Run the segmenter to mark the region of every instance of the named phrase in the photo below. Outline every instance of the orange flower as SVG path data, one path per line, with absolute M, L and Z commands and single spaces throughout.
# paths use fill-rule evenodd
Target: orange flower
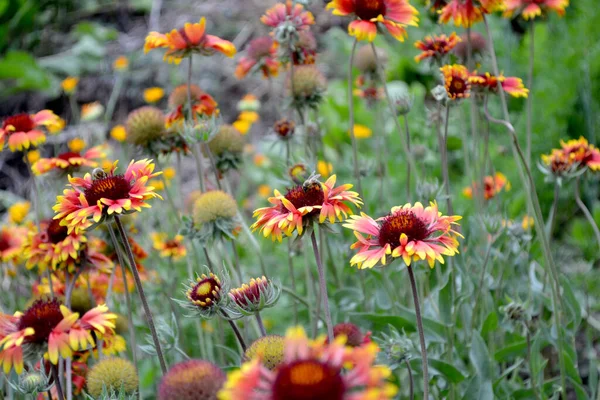
M 254 39 L 250 42 L 247 49 L 247 55 L 239 59 L 235 72 L 236 79 L 242 79 L 250 72 L 253 70 L 260 70 L 265 78 L 274 77 L 278 76 L 279 64 L 277 60 L 277 46 L 275 41 L 269 36 L 265 36 Z
M 10 152 L 21 151 L 45 142 L 46 137 L 43 131 L 38 128 L 50 125 L 57 122 L 59 117 L 49 110 L 44 110 L 32 115 L 24 113 L 5 118 L 0 129 L 0 146 L 2 148 L 7 138 Z
M 503 16 L 509 18 L 513 17 L 516 14 L 520 14 L 525 20 L 534 19 L 549 11 L 554 11 L 561 17 L 565 15 L 565 8 L 569 6 L 569 0 L 505 0 L 504 12 Z
M 453 49 L 461 40 L 454 31 L 449 37 L 444 34 L 424 37 L 423 41 L 415 41 L 415 47 L 423 52 L 415 57 L 415 61 L 419 62 L 428 58 L 432 58 L 439 61 Z
M 0 232 L 0 261 L 5 262 L 16 262 L 21 256 L 22 249 L 27 233 L 27 228 L 23 227 L 11 226 L 6 225 L 1 227 Z
M 455 64 L 453 65 L 446 65 L 440 68 L 444 78 L 445 88 L 449 98 L 453 100 L 463 98 L 468 98 L 470 94 L 471 84 L 469 80 L 470 74 L 467 68 L 462 65 Z
M 52 158 L 41 158 L 32 165 L 32 171 L 37 175 L 42 175 L 54 170 L 59 170 L 65 172 L 70 172 L 78 169 L 82 167 L 94 168 L 98 166 L 98 162 L 96 160 L 106 157 L 104 152 L 105 146 L 102 145 L 91 148 L 81 155 L 80 152 L 71 151 L 62 153 Z
M 456 26 L 470 27 L 474 24 L 483 20 L 483 15 L 488 14 L 503 9 L 503 4 L 504 0 L 451 0 L 447 5 L 440 4 L 435 7 L 442 7 L 438 12 L 440 13 L 439 22 L 443 24 L 447 23 L 452 19 Z
M 506 191 L 510 190 L 511 186 L 505 175 L 499 172 L 498 172 L 493 176 L 486 176 L 484 179 L 484 190 L 483 194 L 486 201 L 494 197 L 504 189 Z M 473 183 L 473 185 L 464 189 L 463 190 L 463 194 L 469 199 L 473 198 L 473 190 L 477 188 L 477 183 Z
M 407 34 L 405 28 L 407 26 L 418 26 L 418 11 L 409 4 L 408 0 L 334 0 L 327 5 L 328 9 L 332 8 L 334 15 L 344 16 L 351 15 L 357 18 L 348 25 L 348 34 L 360 41 L 365 40 L 372 42 L 375 38 L 377 34 L 377 26 L 380 22 L 396 40 L 403 41 Z
M 195 122 L 199 118 L 210 117 L 214 115 L 217 116 L 219 113 L 218 105 L 214 98 L 195 85 L 191 85 L 190 89 L 192 104 L 192 115 Z M 165 124 L 167 129 L 184 121 L 187 116 L 185 108 L 188 101 L 187 96 L 187 84 L 176 87 L 169 97 L 169 107 L 173 110 L 167 115 Z
M 498 82 L 500 85 L 505 92 L 514 97 L 528 97 L 529 90 L 525 88 L 521 79 L 516 77 L 505 77 L 501 75 L 497 77 L 487 72 L 486 73 L 477 75 L 476 73 L 469 77 L 469 81 L 474 89 L 478 89 L 495 93 L 498 91 Z
M 172 258 L 173 260 L 177 260 L 183 257 L 187 254 L 185 246 L 183 244 L 183 235 L 175 235 L 173 239 L 168 239 L 168 235 L 165 233 L 152 232 L 151 236 L 153 243 L 153 248 L 158 251 L 161 257 L 166 258 Z
M 298 3 L 293 4 L 292 0 L 288 0 L 284 3 L 279 3 L 267 10 L 261 18 L 262 23 L 273 28 L 277 28 L 285 23 L 291 22 L 293 25 L 296 31 L 303 31 L 308 29 L 310 25 L 314 25 L 314 17 L 309 11 L 305 11 L 304 6 Z
M 561 140 L 562 151 L 571 163 L 577 163 L 583 167 L 587 167 L 593 171 L 600 171 L 600 150 L 593 145 L 588 143 L 587 139 L 581 137 L 578 139 L 572 139 L 566 142 Z
M 206 20 L 203 16 L 198 23 L 186 23 L 183 28 L 178 30 L 174 29 L 169 33 L 164 34 L 156 32 L 150 32 L 145 41 L 144 52 L 147 53 L 151 50 L 158 48 L 168 48 L 163 58 L 170 63 L 172 62 L 179 64 L 183 58 L 187 57 L 194 53 L 209 56 L 217 52 L 223 53 L 228 57 L 232 57 L 236 54 L 236 49 L 233 43 L 215 36 L 206 34 L 205 29 Z

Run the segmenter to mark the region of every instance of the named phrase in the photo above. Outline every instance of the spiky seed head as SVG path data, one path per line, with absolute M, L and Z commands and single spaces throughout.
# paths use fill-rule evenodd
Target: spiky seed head
M 152 106 L 145 106 L 135 110 L 130 113 L 126 122 L 127 138 L 128 141 L 136 145 L 146 145 L 151 142 L 162 137 L 166 134 L 165 123 L 165 116 L 161 110 Z
M 139 380 L 135 366 L 129 361 L 123 358 L 111 357 L 100 361 L 92 367 L 87 376 L 87 386 L 89 394 L 95 398 L 101 397 L 104 387 L 110 393 L 112 390 L 118 393 L 123 387 L 125 394 L 134 394 L 138 389 Z
M 272 371 L 284 361 L 284 337 L 279 335 L 267 335 L 256 340 L 249 346 L 244 354 L 244 361 L 248 361 L 260 355 L 263 365 Z
M 217 394 L 226 380 L 226 375 L 219 367 L 209 361 L 193 359 L 179 363 L 174 365 L 161 380 L 158 391 L 158 400 L 217 400 Z
M 292 82 L 288 84 L 289 89 L 292 95 L 296 98 L 305 99 L 309 99 L 317 96 L 325 90 L 327 86 L 327 81 L 325 77 L 315 65 L 300 65 L 294 68 L 294 73 L 292 77 Z
M 235 154 L 241 154 L 244 148 L 245 142 L 243 137 L 237 129 L 231 125 L 225 124 L 220 127 L 218 132 L 208 144 L 210 151 L 216 156 L 222 155 L 223 153 L 227 152 Z
M 193 211 L 194 223 L 197 228 L 201 227 L 203 224 L 213 222 L 220 218 L 233 219 L 237 214 L 238 209 L 236 201 L 231 195 L 219 190 L 204 192 L 195 202 Z

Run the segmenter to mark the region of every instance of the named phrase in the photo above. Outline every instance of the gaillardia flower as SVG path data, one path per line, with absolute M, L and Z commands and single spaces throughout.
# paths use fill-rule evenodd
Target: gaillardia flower
M 484 179 L 483 195 L 485 200 L 488 200 L 494 197 L 503 190 L 509 191 L 511 187 L 510 183 L 504 174 L 498 172 L 493 176 L 486 176 Z M 477 189 L 477 183 L 473 183 L 473 185 L 464 189 L 463 194 L 468 198 L 473 198 L 473 191 Z
M 493 93 L 498 93 L 498 83 L 500 83 L 501 89 L 513 97 L 528 97 L 529 90 L 524 85 L 521 79 L 516 77 L 506 77 L 501 74 L 497 77 L 487 72 L 483 74 L 473 74 L 469 77 L 469 81 L 471 84 L 473 90 L 477 89 Z
M 238 210 L 236 201 L 232 196 L 225 192 L 218 190 L 204 192 L 195 200 L 193 208 L 193 218 L 190 235 L 205 243 L 212 240 L 221 239 L 234 239 L 240 225 L 237 218 Z
M 57 299 L 37 300 L 24 313 L 17 313 L 13 316 L 0 313 L 0 363 L 7 375 L 13 366 L 18 375 L 23 371 L 24 354 L 29 358 L 36 361 L 46 353 L 51 363 L 57 365 L 59 356 L 66 358 L 72 357 L 73 352 L 82 349 L 86 349 L 88 345 L 94 346 L 95 342 L 91 334 L 93 331 L 98 338 L 105 333 L 114 329 L 114 321 L 116 315 L 108 313 L 108 308 L 103 305 L 98 306 L 91 310 L 81 317 L 60 304 Z
M 221 389 L 226 379 L 225 373 L 216 365 L 208 361 L 202 360 L 192 359 L 175 364 L 161 380 L 158 391 L 158 400 L 216 400 L 218 391 Z
M 271 371 L 262 363 L 260 355 L 242 365 L 241 369 L 230 373 L 224 387 L 219 393 L 219 400 L 301 400 L 316 399 L 347 400 L 392 399 L 397 393 L 396 385 L 386 382 L 392 372 L 384 365 L 374 365 L 379 348 L 373 343 L 354 348 L 345 346 L 346 337 L 338 337 L 331 343 L 326 343 L 326 336 L 310 341 L 301 327 L 289 329 L 285 337 L 283 362 Z
M 335 187 L 336 176 L 332 175 L 325 183 L 319 181 L 318 176 L 309 178 L 304 184 L 295 186 L 282 195 L 278 190 L 274 190 L 274 196 L 267 199 L 273 206 L 256 209 L 253 216 L 258 220 L 250 227 L 254 230 L 259 229 L 267 237 L 281 241 L 284 234 L 291 236 L 295 230 L 300 236 L 306 227 L 316 221 L 323 223 L 328 221 L 333 224 L 336 220 L 343 221 L 352 211 L 347 202 L 359 207 L 363 204 L 357 192 L 349 191 L 352 187 L 351 183 Z
M 33 173 L 37 175 L 42 175 L 54 171 L 59 171 L 69 173 L 76 171 L 83 167 L 94 168 L 98 166 L 98 160 L 102 159 L 106 157 L 105 146 L 101 145 L 100 146 L 92 147 L 82 154 L 78 151 L 70 151 L 61 153 L 51 158 L 42 158 L 36 161 L 32 166 Z
M 244 354 L 243 361 L 245 362 L 250 361 L 258 357 L 263 366 L 270 370 L 273 370 L 284 362 L 284 350 L 285 340 L 283 336 L 277 335 L 268 335 L 259 338 L 252 343 L 247 349 Z
M 219 115 L 218 105 L 214 98 L 195 85 L 190 85 L 190 90 L 192 105 L 192 117 L 196 122 L 199 118 L 203 118 Z M 166 122 L 166 127 L 170 128 L 184 121 L 187 116 L 187 106 L 188 102 L 187 91 L 187 85 L 180 85 L 174 89 L 169 97 L 168 102 L 171 112 L 167 115 Z
M 377 34 L 377 26 L 380 22 L 396 40 L 403 41 L 406 36 L 405 26 L 418 26 L 418 12 L 414 7 L 409 4 L 408 0 L 334 0 L 327 5 L 328 9 L 332 8 L 334 15 L 344 16 L 351 15 L 357 18 L 348 25 L 348 33 L 359 41 L 366 40 L 372 42 L 375 38 Z
M 415 42 L 415 47 L 423 52 L 415 57 L 415 61 L 419 62 L 430 58 L 436 61 L 440 62 L 461 40 L 454 31 L 450 36 L 443 34 L 439 35 L 427 36 L 421 41 Z
M 333 328 L 334 337 L 345 336 L 347 340 L 346 342 L 346 346 L 357 347 L 371 342 L 370 336 L 370 332 L 364 334 L 358 326 L 352 323 L 342 323 L 336 324 Z
M 446 4 L 440 4 L 441 10 L 439 10 L 439 22 L 446 25 L 451 19 L 456 26 L 470 27 L 474 24 L 483 20 L 483 15 L 498 11 L 503 9 L 504 0 L 451 0 Z
M 504 17 L 512 17 L 516 14 L 520 14 L 525 20 L 533 19 L 551 11 L 553 11 L 561 17 L 565 15 L 565 10 L 569 5 L 569 0 L 504 0 Z
M 284 118 L 275 122 L 273 126 L 273 130 L 277 136 L 279 138 L 283 140 L 288 140 L 292 138 L 295 131 L 295 121 Z
M 52 209 L 57 213 L 53 219 L 64 219 L 61 223 L 67 226 L 70 233 L 73 229 L 77 232 L 84 230 L 101 221 L 108 216 L 124 214 L 139 211 L 143 208 L 151 208 L 147 201 L 156 197 L 163 199 L 154 190 L 153 186 L 147 186 L 148 180 L 162 173 L 154 171 L 155 166 L 150 159 L 131 161 L 124 174 L 116 174 L 117 161 L 108 172 L 96 169 L 93 176 L 88 173 L 83 178 L 69 177 L 70 188 L 64 190 L 63 196 L 57 196 L 57 203 Z
M 209 273 L 208 275 L 204 274 L 198 276 L 196 280 L 190 282 L 185 291 L 187 301 L 178 301 L 178 303 L 187 309 L 198 314 L 204 318 L 209 318 L 218 313 L 223 303 L 227 301 L 227 282 L 223 281 L 215 274 Z
M 176 260 L 186 256 L 187 252 L 185 247 L 183 243 L 183 235 L 175 235 L 172 239 L 168 239 L 168 235 L 165 233 L 153 232 L 151 236 L 153 243 L 153 248 L 158 251 L 161 257 L 166 258 L 170 258 Z
M 565 142 L 561 140 L 560 142 L 562 150 L 571 163 L 577 164 L 582 168 L 586 167 L 593 171 L 600 171 L 600 150 L 592 144 L 588 143 L 587 139 L 581 137 L 578 139 L 572 139 Z
M 233 43 L 215 36 L 206 34 L 205 29 L 206 20 L 203 16 L 198 23 L 186 23 L 183 28 L 176 30 L 174 29 L 169 33 L 164 34 L 156 32 L 150 32 L 145 41 L 144 50 L 145 53 L 157 48 L 168 48 L 163 58 L 170 63 L 172 62 L 179 64 L 182 59 L 194 53 L 208 56 L 218 52 L 225 54 L 228 57 L 232 57 L 236 54 L 236 49 Z
M 235 77 L 238 79 L 242 79 L 249 73 L 254 70 L 261 71 L 264 78 L 276 77 L 278 75 L 279 65 L 277 58 L 277 46 L 275 41 L 269 36 L 264 36 L 255 39 L 250 42 L 247 48 L 246 55 L 239 60 L 235 72 Z
M 324 93 L 327 87 L 327 80 L 320 70 L 314 65 L 300 65 L 294 68 L 293 74 L 288 80 L 287 85 L 288 93 L 292 98 L 293 102 L 296 107 L 308 107 L 315 108 L 321 101 Z
M 471 88 L 470 78 L 470 74 L 467 68 L 462 65 L 455 64 L 453 65 L 446 65 L 441 67 L 440 70 L 442 72 L 444 80 L 444 85 L 449 99 L 454 100 L 469 97 Z
M 350 247 L 358 250 L 351 260 L 351 265 L 357 265 L 358 269 L 371 268 L 381 262 L 382 266 L 387 264 L 387 256 L 394 258 L 401 257 L 407 266 L 411 265 L 412 261 L 426 260 L 432 269 L 436 260 L 443 264 L 444 260 L 443 256 L 453 256 L 458 253 L 458 242 L 457 237 L 461 235 L 452 228 L 461 216 L 444 216 L 438 210 L 437 204 L 433 203 L 424 208 L 422 204 L 417 202 L 412 206 L 409 202 L 403 206 L 393 207 L 388 215 L 375 220 L 362 212 L 360 216 L 352 216 L 343 226 L 353 230 L 358 241 Z
M 266 25 L 273 28 L 278 28 L 284 24 L 290 23 L 297 32 L 309 29 L 310 25 L 314 25 L 314 18 L 311 12 L 305 10 L 303 5 L 292 1 L 293 0 L 286 0 L 285 4 L 283 3 L 279 3 L 267 10 L 261 18 L 261 22 Z
M 22 255 L 22 251 L 28 230 L 24 227 L 12 226 L 5 225 L 0 228 L 0 261 L 5 262 L 14 262 L 20 259 Z
M 0 128 L 0 149 L 8 139 L 8 146 L 11 152 L 20 151 L 36 146 L 45 142 L 46 138 L 45 133 L 40 128 L 54 123 L 60 118 L 49 110 L 43 110 L 31 115 L 24 113 L 8 117 L 4 119 Z
M 132 395 L 136 393 L 138 389 L 139 380 L 136 368 L 131 362 L 122 358 L 111 357 L 98 361 L 87 374 L 87 387 L 88 391 L 93 398 L 101 398 L 105 387 L 109 395 L 114 391 L 115 394 L 121 393 L 125 395 Z
M 244 283 L 241 287 L 230 289 L 229 294 L 232 304 L 235 308 L 235 311 L 243 315 L 252 315 L 260 311 L 265 308 L 269 308 L 275 305 L 280 295 L 280 288 L 264 276 L 260 278 L 252 278 L 248 284 Z

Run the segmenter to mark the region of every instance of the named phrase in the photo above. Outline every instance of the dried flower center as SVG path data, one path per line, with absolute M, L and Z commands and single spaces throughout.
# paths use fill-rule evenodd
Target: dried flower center
M 301 360 L 279 367 L 273 388 L 273 400 L 342 400 L 344 396 L 345 388 L 339 369 L 320 362 L 316 360 Z
M 67 161 L 71 158 L 81 157 L 80 153 L 76 152 L 64 152 L 66 153 L 62 153 L 56 156 L 56 158 Z
M 275 123 L 273 128 L 276 134 L 283 138 L 290 136 L 294 133 L 295 129 L 295 122 L 287 119 L 282 119 L 280 120 L 279 120 Z
M 194 286 L 189 294 L 190 299 L 194 302 L 204 303 L 198 305 L 205 306 L 210 306 L 218 301 L 220 295 L 221 287 L 220 283 L 214 277 L 208 277 L 203 279 Z
M 355 12 L 357 16 L 363 20 L 370 20 L 376 18 L 380 15 L 386 15 L 386 8 L 384 0 L 357 0 L 355 3 Z
M 261 37 L 253 40 L 250 44 L 248 50 L 248 56 L 252 59 L 257 60 L 261 60 L 262 58 L 270 56 L 273 43 L 273 40 L 269 37 Z
M 84 191 L 84 195 L 89 205 L 96 205 L 98 201 L 104 198 L 112 200 L 128 199 L 131 186 L 129 182 L 125 179 L 123 175 L 115 175 L 113 176 L 108 176 L 104 178 L 96 179 L 93 181 L 91 186 Z
M 60 225 L 60 219 L 54 219 L 49 222 L 49 224 L 46 230 L 49 242 L 56 244 L 61 242 L 68 237 L 68 227 Z
M 50 300 L 38 300 L 28 309 L 24 313 L 19 320 L 18 329 L 21 330 L 28 328 L 33 328 L 34 334 L 28 337 L 27 341 L 41 344 L 47 341 L 51 332 L 62 320 L 63 316 L 60 310 L 60 302 L 56 299 Z
M 426 224 L 411 211 L 407 210 L 400 210 L 386 217 L 381 225 L 379 237 L 379 244 L 382 246 L 389 244 L 393 250 L 400 245 L 400 237 L 403 233 L 407 236 L 409 241 L 418 241 L 427 238 L 429 232 Z
M 302 207 L 317 206 L 321 206 L 324 201 L 324 193 L 320 183 L 318 181 L 303 185 L 299 185 L 291 189 L 286 193 L 285 198 L 291 202 L 297 209 Z M 282 211 L 287 212 L 287 210 L 282 204 Z M 318 212 L 318 210 L 314 210 L 308 215 Z
M 13 116 L 9 117 L 4 120 L 2 128 L 5 130 L 10 126 L 14 127 L 14 132 L 29 132 L 35 128 L 35 124 L 33 120 L 29 114 L 23 113 Z

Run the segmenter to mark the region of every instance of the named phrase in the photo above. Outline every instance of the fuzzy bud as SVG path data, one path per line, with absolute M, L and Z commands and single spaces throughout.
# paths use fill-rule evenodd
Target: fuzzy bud
M 160 109 L 152 106 L 146 106 L 139 108 L 130 113 L 126 122 L 127 138 L 128 141 L 136 145 L 146 145 L 155 140 L 162 138 L 165 134 L 165 116 Z
M 283 362 L 284 358 L 284 344 L 285 342 L 284 337 L 277 335 L 267 335 L 256 340 L 250 345 L 244 354 L 244 361 L 249 361 L 260 355 L 263 365 L 270 370 L 273 370 Z
M 124 393 L 130 395 L 135 393 L 138 389 L 139 380 L 135 366 L 130 361 L 121 358 L 111 357 L 102 360 L 92 367 L 87 376 L 87 386 L 89 394 L 95 398 L 101 397 L 104 387 L 110 392 L 113 391 L 119 393 L 123 387 Z
M 208 361 L 192 359 L 174 365 L 161 380 L 158 391 L 158 400 L 216 400 L 218 391 L 220 390 L 226 380 L 226 375 L 219 367 Z

